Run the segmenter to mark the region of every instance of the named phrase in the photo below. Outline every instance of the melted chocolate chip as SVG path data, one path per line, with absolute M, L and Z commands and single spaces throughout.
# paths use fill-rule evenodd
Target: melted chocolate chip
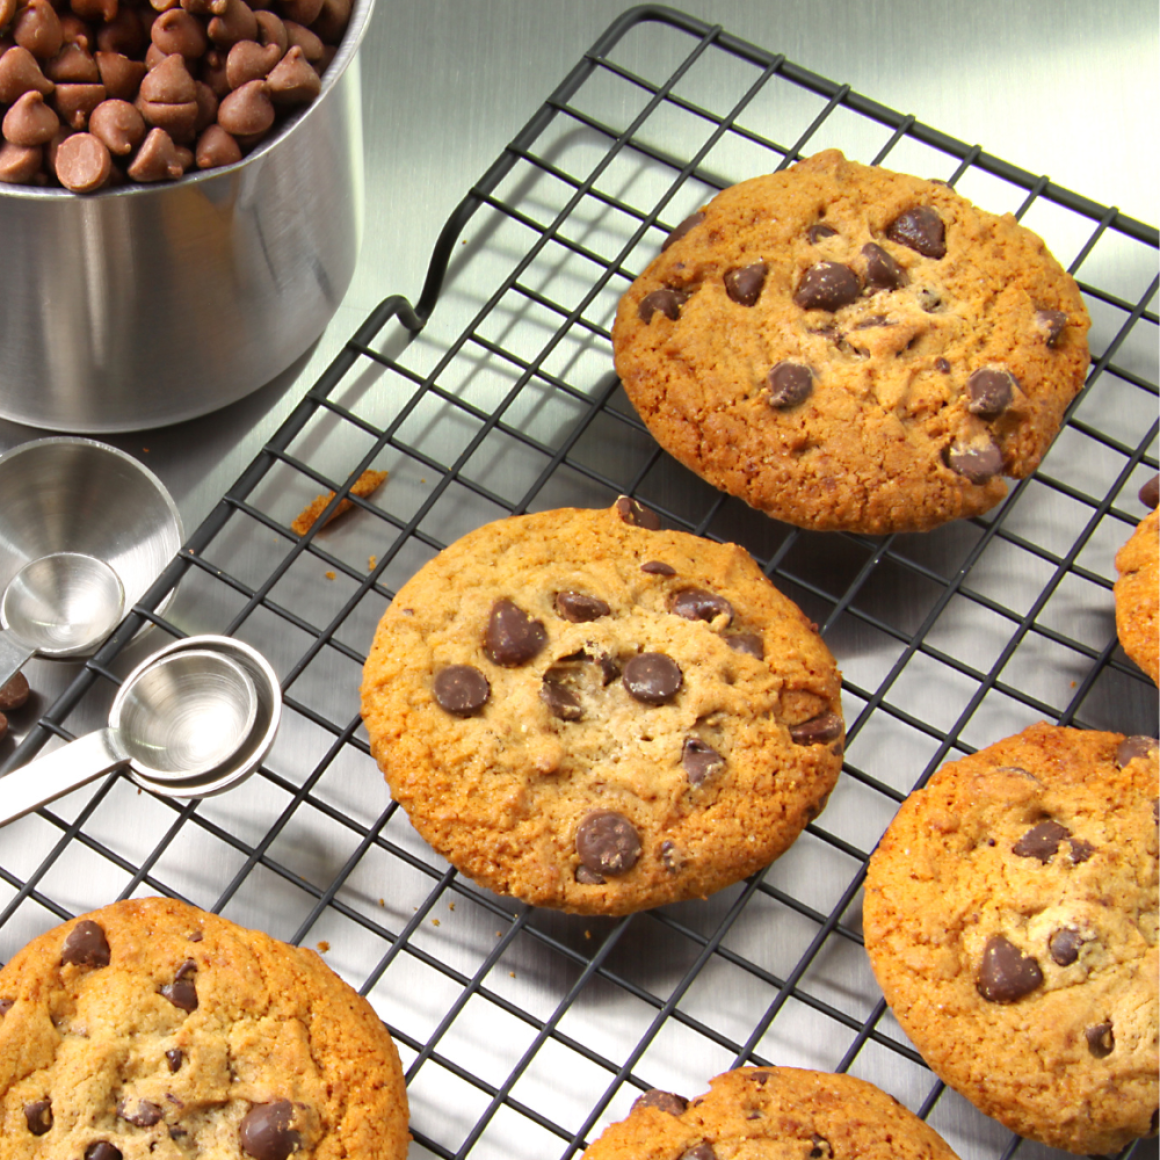
M 615 658 L 606 653 L 595 658 L 595 662 L 600 670 L 601 674 L 602 684 L 606 687 L 621 676 L 621 670 Z
M 14 1004 L 14 1000 L 6 999 L 0 999 L 0 1018 L 4 1017 Z
M 698 787 L 708 778 L 724 766 L 725 760 L 718 752 L 699 738 L 689 737 L 683 742 L 681 762 L 690 784 L 694 787 Z
M 685 619 L 712 622 L 722 616 L 726 617 L 726 626 L 732 622 L 734 611 L 730 602 L 720 595 L 698 588 L 688 588 L 676 593 L 670 601 L 669 611 Z
M 1069 840 L 1071 855 L 1071 860 L 1073 864 L 1078 865 L 1088 860 L 1095 853 L 1095 846 L 1087 841 L 1073 837 Z
M 782 361 L 773 367 L 767 377 L 769 389 L 768 404 L 773 409 L 788 409 L 801 403 L 811 394 L 813 385 L 813 373 L 809 368 L 801 364 L 788 361 Z
M 967 382 L 967 390 L 969 398 L 968 412 L 990 419 L 998 416 L 1012 403 L 1016 381 L 1009 371 L 987 368 L 972 373 Z
M 1077 961 L 1084 940 L 1077 930 L 1065 927 L 1053 932 L 1048 941 L 1048 950 L 1051 958 L 1057 965 L 1065 967 L 1071 965 Z
M 1070 831 L 1059 823 L 1052 820 L 1046 820 L 1035 825 L 1022 836 L 1012 847 L 1013 853 L 1021 857 L 1034 858 L 1045 864 L 1057 853 L 1060 843 L 1070 835 Z
M 655 314 L 660 313 L 673 322 L 678 320 L 682 309 L 689 297 L 688 293 L 673 288 L 665 287 L 651 292 L 641 299 L 637 311 L 640 319 L 646 326 Z
M 441 670 L 436 676 L 432 686 L 434 698 L 441 708 L 454 716 L 467 717 L 477 713 L 488 701 L 490 694 L 490 686 L 486 678 L 479 670 L 467 665 L 451 665 Z
M 1133 760 L 1148 757 L 1151 752 L 1157 748 L 1158 743 L 1156 739 L 1143 735 L 1126 736 L 1118 745 L 1116 756 L 1116 764 L 1118 768 L 1124 768 Z
M 705 211 L 696 211 L 685 219 L 672 230 L 661 247 L 662 252 L 685 236 L 705 219 Z
M 596 810 L 587 814 L 580 822 L 575 840 L 576 850 L 582 865 L 595 875 L 616 877 L 629 872 L 638 861 L 641 851 L 641 842 L 637 831 L 631 822 L 621 814 L 610 810 Z
M 681 687 L 683 679 L 681 670 L 677 663 L 664 654 L 653 652 L 639 654 L 628 661 L 624 668 L 622 682 L 625 688 L 633 698 L 645 704 L 657 706 L 668 703 L 676 696 Z
M 947 374 L 950 373 L 951 365 L 948 360 L 943 357 L 938 357 L 935 362 L 935 366 L 938 371 L 943 374 Z
M 123 1153 L 108 1141 L 98 1141 L 88 1146 L 84 1153 L 84 1160 L 123 1160 Z
M 954 444 L 946 450 L 946 463 L 949 468 L 975 485 L 982 485 L 1002 472 L 1002 453 L 999 447 L 992 441 L 970 445 Z
M 751 633 L 738 633 L 724 637 L 725 643 L 735 651 L 744 653 L 753 657 L 758 660 L 764 660 L 764 644 L 763 639 L 759 634 Z
M 1042 309 L 1035 314 L 1035 324 L 1045 343 L 1050 348 L 1054 348 L 1069 320 L 1067 314 L 1058 310 Z
M 558 614 L 566 620 L 573 623 L 585 623 L 593 621 L 610 614 L 610 606 L 601 599 L 573 591 L 563 591 L 556 596 L 555 605 Z
M 798 745 L 827 744 L 843 736 L 844 725 L 840 716 L 832 712 L 826 712 L 790 728 L 791 739 Z
M 885 233 L 889 239 L 907 247 L 926 257 L 940 259 L 945 256 L 946 250 L 944 224 L 934 208 L 919 206 L 904 212 L 889 225 Z
M 688 1107 L 688 1100 L 681 1096 L 657 1089 L 649 1089 L 634 1101 L 633 1107 L 651 1107 L 674 1116 L 678 1116 L 684 1113 Z
M 541 684 L 540 696 L 552 715 L 558 719 L 575 722 L 583 718 L 583 708 L 579 699 L 575 694 L 558 681 L 545 678 Z
M 160 994 L 176 1007 L 187 1012 L 195 1011 L 199 1005 L 194 976 L 197 970 L 197 964 L 192 960 L 186 960 L 179 969 L 173 983 L 160 987 Z
M 581 865 L 576 869 L 575 876 L 575 880 L 582 885 L 603 885 L 607 882 L 605 878 L 589 869 L 588 867 Z
M 120 1118 L 137 1127 L 152 1127 L 162 1120 L 164 1113 L 162 1108 L 148 1100 L 141 1099 L 134 1103 L 127 1100 L 122 1100 L 117 1104 L 116 1113 Z
M 1151 509 L 1156 509 L 1160 501 L 1160 474 L 1155 475 L 1140 488 L 1138 495 L 1140 502 Z
M 820 262 L 806 270 L 794 295 L 794 301 L 805 310 L 822 310 L 833 312 L 856 301 L 862 292 L 857 274 L 847 266 L 836 262 Z
M 75 925 L 64 942 L 61 954 L 61 965 L 72 965 L 99 968 L 109 965 L 111 952 L 103 928 L 92 920 L 82 920 Z
M 832 227 L 823 223 L 815 223 L 808 228 L 807 233 L 807 239 L 811 244 L 815 245 L 821 240 L 828 237 L 836 236 L 838 231 Z
M 28 1131 L 35 1136 L 45 1135 L 51 1128 L 53 1123 L 51 1100 L 43 1099 L 25 1103 L 22 1108 Z
M 531 618 L 511 600 L 504 598 L 495 602 L 491 611 L 484 639 L 484 651 L 493 663 L 506 667 L 516 667 L 529 663 L 547 643 L 547 635 L 542 622 Z
M 853 329 L 857 331 L 895 325 L 889 321 L 886 315 L 880 314 L 875 314 L 866 317 L 857 322 Z
M 680 1160 L 717 1160 L 717 1154 L 712 1145 L 707 1142 L 703 1142 L 682 1153 Z
M 1113 1052 L 1115 1043 L 1112 1025 L 1110 1022 L 1103 1022 L 1085 1029 L 1085 1036 L 1090 1053 L 1096 1058 L 1105 1058 Z
M 170 1073 L 175 1073 L 179 1071 L 184 1061 L 184 1056 L 182 1051 L 178 1049 L 168 1049 L 165 1054 Z
M 627 496 L 619 496 L 615 504 L 615 508 L 622 521 L 632 526 L 637 526 L 650 530 L 660 530 L 660 519 L 656 513 L 645 507 L 635 500 Z
M 293 1110 L 289 1100 L 280 1100 L 270 1103 L 253 1106 L 242 1120 L 239 1130 L 240 1140 L 243 1151 L 254 1160 L 287 1160 L 301 1145 L 301 1134 L 290 1127 Z
M 679 849 L 673 841 L 667 840 L 661 844 L 660 853 L 662 863 L 668 872 L 674 874 L 681 872 L 684 868 L 685 860 Z
M 647 574 L 665 576 L 672 576 L 677 574 L 676 569 L 672 566 L 662 561 L 655 560 L 648 561 L 641 565 L 641 571 Z
M 889 253 L 875 243 L 869 243 L 863 246 L 861 253 L 866 260 L 866 289 L 872 292 L 896 289 L 906 284 L 906 274 L 904 270 Z
M 1002 1003 L 1013 1002 L 1031 993 L 1041 986 L 1044 980 L 1041 968 L 1033 957 L 1023 955 L 1016 946 L 1002 936 L 992 936 L 986 943 L 977 981 L 977 988 L 981 996 L 989 1002 Z
M 758 262 L 742 268 L 732 269 L 725 273 L 723 280 L 727 295 L 733 302 L 746 307 L 753 307 L 759 298 L 767 276 L 768 269 L 766 263 Z
M 824 1158 L 831 1160 L 834 1154 L 832 1147 L 826 1139 L 817 1133 L 811 1133 L 811 1149 L 809 1153 L 810 1160 L 820 1160 Z

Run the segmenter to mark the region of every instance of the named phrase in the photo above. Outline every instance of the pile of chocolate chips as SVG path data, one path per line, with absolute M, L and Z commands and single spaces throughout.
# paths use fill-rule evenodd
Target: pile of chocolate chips
M 333 58 L 351 17 L 351 0 L 0 0 L 0 182 L 65 188 L 79 194 L 135 182 L 174 180 L 194 169 L 210 169 L 239 161 L 291 114 L 320 94 L 322 73 Z

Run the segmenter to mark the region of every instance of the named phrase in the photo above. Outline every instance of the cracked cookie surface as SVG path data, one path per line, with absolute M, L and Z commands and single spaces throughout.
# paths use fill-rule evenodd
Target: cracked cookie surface
M 47 931 L 16 954 L 0 972 L 0 1154 L 7 1160 L 189 1160 L 198 1156 L 227 1160 L 404 1160 L 408 1147 L 406 1091 L 395 1046 L 371 1006 L 312 953 L 174 900 L 149 898 L 120 902 Z
M 1073 1152 L 1107 1154 L 1157 1130 L 1157 745 L 1155 739 L 1039 725 L 945 766 L 904 802 L 869 862 L 863 912 L 865 943 L 876 976 L 900 1025 L 936 1073 L 987 1114 L 1021 1135 Z
M 1153 480 L 1140 491 L 1141 501 L 1155 509 L 1144 518 L 1116 556 L 1115 562 L 1119 577 L 1114 587 L 1115 613 L 1118 637 L 1126 653 L 1155 683 L 1160 683 L 1160 513 L 1157 509 L 1157 479 Z
M 608 1127 L 583 1154 L 583 1160 L 841 1160 L 852 1156 L 865 1160 L 955 1160 L 955 1154 L 933 1129 L 886 1093 L 867 1082 L 848 1075 L 784 1067 L 742 1067 L 710 1080 L 711 1091 L 691 1101 L 675 1094 L 654 1090 L 641 1095 L 626 1119 Z
M 986 511 L 1006 496 L 1005 476 L 1024 478 L 1036 468 L 1085 376 L 1089 320 L 1077 287 L 1037 237 L 1013 219 L 979 210 L 945 184 L 860 165 L 831 149 L 780 172 L 731 186 L 680 225 L 620 301 L 613 332 L 615 364 L 629 398 L 659 443 L 675 458 L 713 484 L 776 518 L 808 528 L 879 533 L 922 530 Z
M 840 772 L 844 737 L 838 672 L 829 651 L 802 611 L 773 587 L 744 549 L 637 523 L 649 515 L 624 497 L 608 510 L 563 509 L 496 521 L 465 536 L 432 560 L 401 588 L 379 625 L 363 674 L 362 711 L 374 753 L 393 793 L 422 837 L 466 875 L 500 894 L 576 912 L 614 914 L 708 894 L 755 872 L 785 850 L 822 808 Z

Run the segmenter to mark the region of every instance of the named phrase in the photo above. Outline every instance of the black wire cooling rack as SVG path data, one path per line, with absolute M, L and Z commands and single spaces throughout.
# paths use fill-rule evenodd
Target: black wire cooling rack
M 962 1158 L 1060 1155 L 1014 1138 L 936 1082 L 886 1011 L 860 945 L 860 889 L 866 858 L 905 794 L 942 763 L 1039 721 L 1156 734 L 1157 692 L 1116 646 L 1112 607 L 1113 556 L 1144 512 L 1136 491 L 1157 469 L 1157 231 L 668 8 L 628 11 L 604 33 L 463 201 L 439 237 L 419 302 L 388 297 L 367 319 L 132 615 L 22 743 L 14 764 L 103 720 L 119 677 L 140 652 L 193 632 L 229 633 L 260 648 L 279 670 L 287 703 L 280 738 L 260 773 L 232 793 L 193 804 L 155 799 L 117 774 L 12 825 L 0 846 L 0 958 L 59 920 L 127 895 L 166 893 L 322 951 L 330 965 L 374 1003 L 398 1042 L 408 1075 L 415 1157 L 573 1157 L 648 1086 L 698 1095 L 716 1073 L 747 1061 L 846 1070 L 882 1085 L 941 1131 Z M 623 492 L 641 499 L 671 526 L 741 543 L 821 627 L 842 668 L 849 741 L 843 777 L 826 811 L 770 870 L 709 899 L 612 921 L 529 910 L 477 888 L 432 854 L 389 800 L 358 720 L 358 677 L 377 622 L 399 584 L 455 537 L 494 517 L 564 505 L 605 506 Z M 992 514 L 918 535 L 875 538 L 789 529 L 714 491 L 661 453 L 629 406 L 611 369 L 609 330 L 617 299 L 674 225 L 720 188 L 834 145 L 858 159 L 946 180 L 989 210 L 1013 212 L 1041 235 L 1080 282 L 1093 319 L 1091 375 L 1043 467 Z M 288 524 L 317 493 L 346 491 L 368 467 L 391 472 L 382 489 L 326 528 L 298 538 Z M 1153 1142 L 1124 1153 L 1155 1156 Z

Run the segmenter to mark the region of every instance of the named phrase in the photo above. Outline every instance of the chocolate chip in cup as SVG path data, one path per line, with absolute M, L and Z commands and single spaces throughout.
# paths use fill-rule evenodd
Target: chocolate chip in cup
M 149 128 L 163 129 L 180 149 L 200 147 L 196 166 L 206 170 L 237 162 L 276 128 L 278 122 L 321 95 L 323 71 L 333 58 L 352 18 L 351 0 L 276 0 L 257 10 L 243 0 L 190 0 L 179 6 L 133 0 L 74 0 L 61 15 L 48 0 L 5 1 L 13 7 L 9 16 L 0 11 L 0 108 L 5 146 L 0 157 L 0 183 L 60 185 L 71 192 L 88 194 L 129 180 L 142 183 L 178 179 L 193 167 L 192 157 L 177 165 L 156 163 L 156 143 L 150 143 L 151 157 L 139 162 L 134 155 L 146 134 L 133 131 L 128 149 L 124 127 L 110 141 L 107 110 L 96 133 L 115 158 L 133 161 L 123 170 L 115 164 L 100 181 L 93 167 L 98 154 L 90 145 L 83 146 L 84 170 L 69 147 L 63 169 L 44 151 L 59 135 L 90 132 L 95 112 L 109 99 L 133 103 Z M 211 124 L 233 137 L 232 148 L 216 133 L 201 141 Z

